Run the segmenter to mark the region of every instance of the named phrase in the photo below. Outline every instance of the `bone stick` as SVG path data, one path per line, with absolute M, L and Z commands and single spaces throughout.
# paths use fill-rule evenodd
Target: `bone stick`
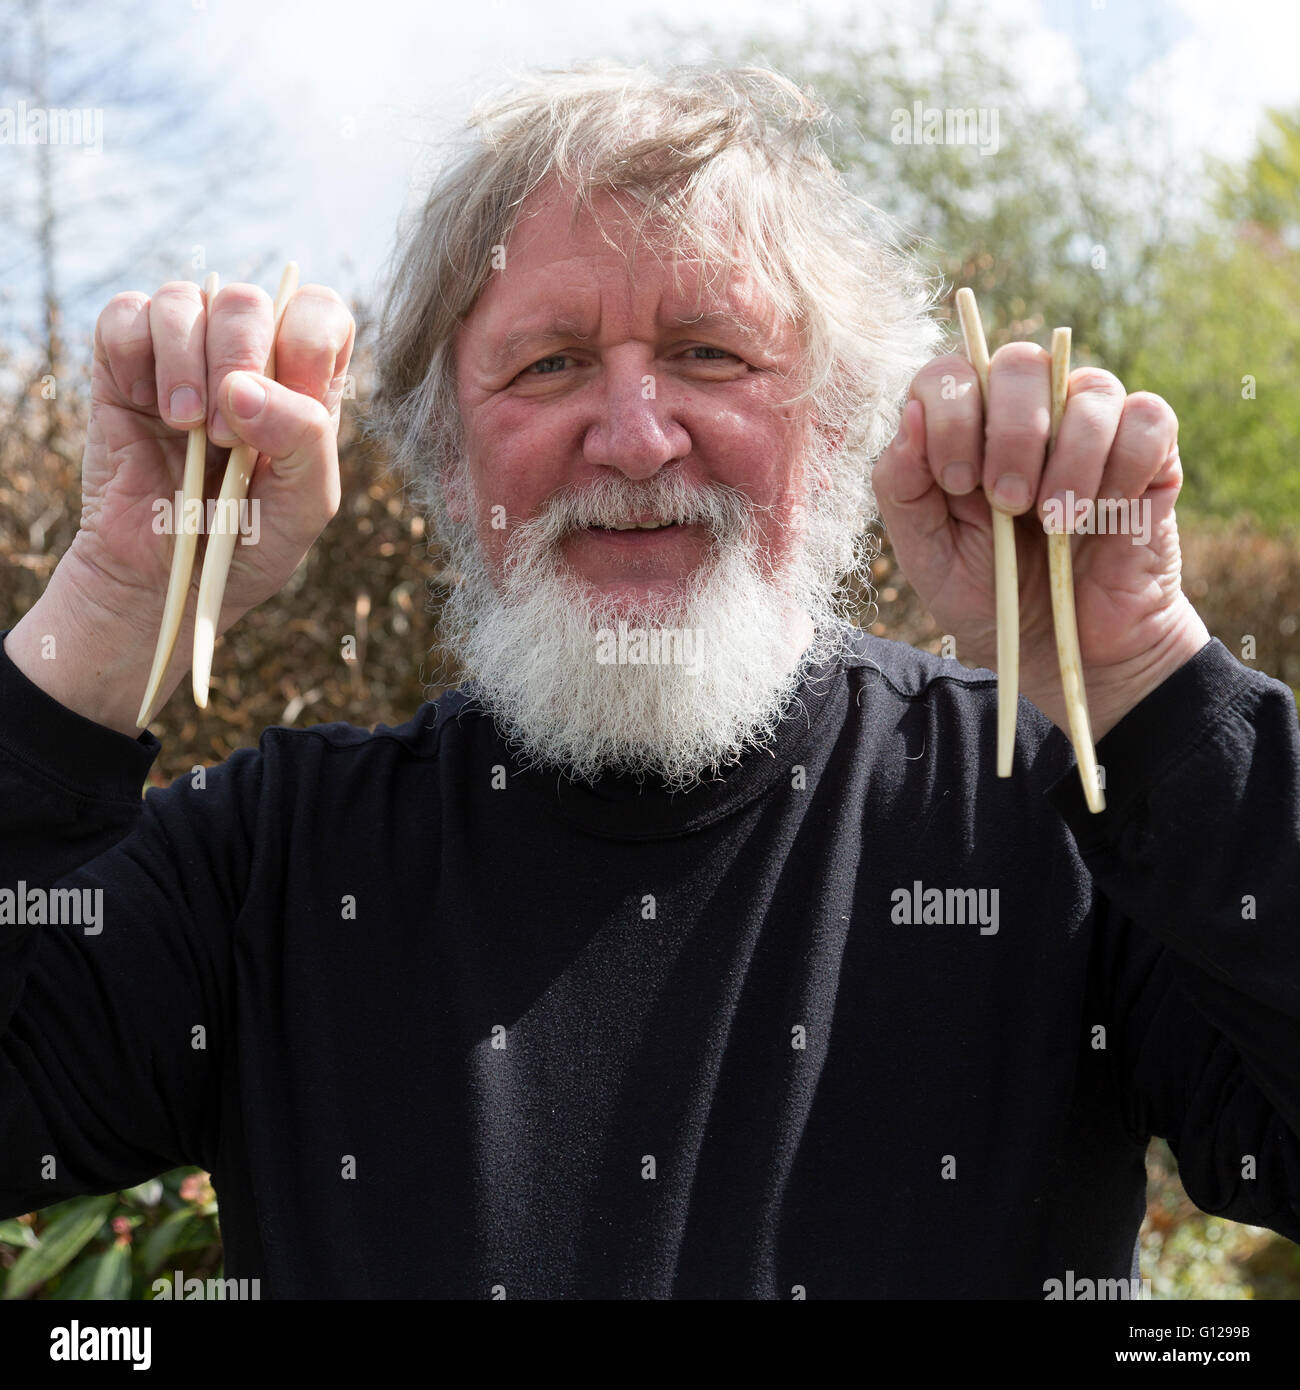
M 200 584 L 194 636 L 193 693 L 198 708 L 206 709 L 217 626 L 238 532 L 237 525 L 218 525 L 208 538 Z M 220 493 L 218 515 L 224 521 L 237 510 L 246 495 L 259 451 L 240 443 L 231 452 Z M 299 266 L 289 261 L 283 273 L 274 304 L 272 343 L 263 375 L 274 380 L 275 362 L 275 341 L 288 303 L 298 286 Z
M 1074 601 L 1070 533 L 1049 532 L 1048 539 L 1051 601 L 1062 685 L 1071 736 L 1084 793 L 1090 813 L 1102 812 L 1106 804 L 1100 787 L 1083 679 Z M 1068 397 L 1072 333 L 1070 328 L 1055 328 L 1052 338 L 1050 450 L 1055 444 Z
M 197 540 L 197 529 L 191 531 L 185 522 L 194 501 L 202 508 L 207 440 L 206 419 L 189 430 L 182 486 L 181 514 L 173 519 L 174 548 L 163 617 L 150 675 L 137 719 L 137 727 L 146 727 L 156 714 L 155 704 L 162 681 L 170 663 L 189 592 Z M 219 278 L 215 271 L 207 276 L 204 287 L 205 313 L 209 313 L 218 288 Z
M 1012 773 L 1018 699 L 1019 635 L 1018 575 L 1013 515 L 999 509 L 990 500 L 994 549 L 998 667 L 998 726 L 997 777 L 1008 778 Z M 967 356 L 978 375 L 984 411 L 988 408 L 990 362 L 984 331 L 973 291 L 967 287 L 957 291 L 956 302 Z

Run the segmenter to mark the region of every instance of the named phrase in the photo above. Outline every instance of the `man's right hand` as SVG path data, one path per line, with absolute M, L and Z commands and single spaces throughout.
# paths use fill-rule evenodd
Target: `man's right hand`
M 276 342 L 276 382 L 262 376 L 274 331 L 271 298 L 257 286 L 237 283 L 222 287 L 208 313 L 198 285 L 172 281 L 150 298 L 139 292 L 121 293 L 108 302 L 96 323 L 90 418 L 83 461 L 81 526 L 41 599 L 5 639 L 6 651 L 29 679 L 75 710 L 127 733 L 135 724 L 123 714 L 143 693 L 159 631 L 169 576 L 174 536 L 155 531 L 155 499 L 173 498 L 182 482 L 188 430 L 206 417 L 210 443 L 204 498 L 218 496 L 230 446 L 242 441 L 260 450 L 248 495 L 259 511 L 257 544 L 236 544 L 217 632 L 282 588 L 340 505 L 337 435 L 346 376 L 356 335 L 354 320 L 336 291 L 320 285 L 302 286 L 289 301 Z M 165 699 L 189 666 L 195 600 L 206 539 L 201 533 L 181 635 L 162 692 Z M 64 630 L 81 670 L 41 658 L 39 639 Z M 248 386 L 261 386 L 266 400 L 249 410 L 242 399 Z M 130 689 L 104 690 L 105 678 Z

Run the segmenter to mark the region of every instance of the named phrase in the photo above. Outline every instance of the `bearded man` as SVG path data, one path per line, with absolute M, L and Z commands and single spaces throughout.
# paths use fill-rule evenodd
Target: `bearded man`
M 230 285 L 207 311 L 192 284 L 115 298 L 100 317 L 82 529 L 38 604 L 6 636 L 1 670 L 4 884 L 24 883 L 24 917 L 0 928 L 0 1216 L 134 1183 L 183 1162 L 209 1169 L 220 1199 L 227 1276 L 259 1279 L 265 1297 L 647 1298 L 1049 1297 L 1087 1281 L 1134 1279 L 1149 1136 L 1167 1136 L 1201 1208 L 1300 1237 L 1300 976 L 1292 909 L 1300 860 L 1300 744 L 1291 694 L 1213 641 L 1179 585 L 1177 421 L 1167 404 L 1095 368 L 1078 369 L 1050 458 L 1048 354 L 1021 342 L 994 356 L 986 419 L 973 369 L 940 346 L 924 279 L 833 169 L 817 142 L 825 113 L 778 73 L 594 66 L 527 78 L 477 111 L 470 146 L 442 175 L 402 239 L 383 320 L 373 424 L 440 533 L 456 583 L 441 616 L 462 683 L 399 727 L 275 729 L 199 777 L 137 797 L 159 742 L 134 724 L 161 612 L 168 553 L 140 523 L 194 421 L 260 450 L 261 543 L 238 548 L 221 627 L 282 586 L 340 502 L 335 436 L 354 329 L 336 294 L 310 285 L 292 298 L 278 340 L 279 381 L 260 375 L 273 329 L 266 295 Z M 1150 528 L 1074 540 L 1079 640 L 1108 807 L 1090 816 L 1071 755 L 1052 631 L 1042 519 L 1060 492 L 1138 501 Z M 843 596 L 865 573 L 877 503 L 904 569 L 969 667 L 858 631 Z M 1021 690 L 1014 776 L 998 780 L 991 500 L 1020 518 Z M 103 906 L 96 928 L 31 920 L 43 892 L 78 889 Z M 165 689 L 183 676 L 187 623 Z

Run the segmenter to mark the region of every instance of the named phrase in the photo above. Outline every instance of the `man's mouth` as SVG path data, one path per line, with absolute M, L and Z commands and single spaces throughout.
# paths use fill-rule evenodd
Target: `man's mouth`
M 640 531 L 668 531 L 681 529 L 678 523 L 672 522 L 645 521 L 624 523 L 613 526 L 592 526 L 586 529 L 609 534 Z

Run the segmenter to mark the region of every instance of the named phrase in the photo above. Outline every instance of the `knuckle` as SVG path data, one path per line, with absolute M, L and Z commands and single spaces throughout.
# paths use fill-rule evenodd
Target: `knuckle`
M 297 290 L 297 295 L 329 302 L 347 311 L 342 297 L 331 287 L 312 282 L 302 286 Z
M 333 421 L 329 414 L 319 402 L 307 398 L 301 429 L 301 439 L 304 444 L 315 446 L 327 441 L 333 436 Z
M 202 301 L 200 288 L 191 281 L 169 281 L 159 288 L 153 297 L 153 301 L 189 303 L 198 306 Z
M 1010 373 L 1014 376 L 1040 372 L 1051 360 L 1051 353 L 1036 343 L 1016 342 L 1002 344 L 989 360 L 989 373 Z
M 149 297 L 145 292 L 132 290 L 119 292 L 110 298 L 102 312 L 101 317 L 112 314 L 133 313 L 137 312 L 149 302 Z
M 278 361 L 277 381 L 291 389 L 314 398 L 328 388 L 338 350 L 316 337 L 286 339 L 282 334 L 278 344 Z
M 1123 384 L 1114 374 L 1099 367 L 1083 367 L 1071 373 L 1070 380 L 1070 393 L 1072 397 L 1079 394 L 1097 395 L 1105 397 L 1123 399 L 1125 394 Z
M 219 307 L 223 314 L 246 315 L 256 315 L 264 312 L 269 315 L 272 308 L 272 299 L 259 285 L 236 282 L 220 288 L 214 304 L 214 310 Z
M 1047 430 L 1034 424 L 1018 423 L 990 425 L 988 435 L 990 450 L 1015 454 L 1042 454 L 1048 439 Z
M 1023 425 L 1002 425 L 1002 427 L 989 431 L 989 444 L 984 452 L 985 459 L 1001 457 L 1010 461 L 1020 468 L 1042 463 L 1047 451 L 1047 431 Z
M 329 287 L 311 285 L 301 288 L 295 298 L 295 306 L 307 312 L 287 312 L 280 334 L 280 344 L 296 357 L 303 359 L 301 365 L 313 379 L 309 385 L 322 387 L 327 384 L 335 362 L 343 354 L 355 334 L 355 321 L 338 293 Z M 306 296 L 307 304 L 301 304 L 301 296 Z
M 941 383 L 945 377 L 954 377 L 961 381 L 977 382 L 977 376 L 974 368 L 963 355 L 951 353 L 932 358 L 917 374 L 917 381 L 926 383 Z
M 1130 394 L 1126 400 L 1124 410 L 1125 416 L 1133 422 L 1151 430 L 1164 429 L 1176 424 L 1176 416 L 1171 406 L 1161 397 L 1153 393 L 1144 391 Z
M 1011 370 L 1017 372 L 1040 369 L 1044 363 L 1050 362 L 1050 353 L 1036 344 L 1030 342 L 1018 341 L 1005 344 L 991 355 L 991 370 Z
M 107 350 L 120 352 L 146 349 L 151 343 L 147 310 L 150 298 L 141 291 L 127 291 L 113 296 L 101 311 L 96 324 L 96 339 Z

